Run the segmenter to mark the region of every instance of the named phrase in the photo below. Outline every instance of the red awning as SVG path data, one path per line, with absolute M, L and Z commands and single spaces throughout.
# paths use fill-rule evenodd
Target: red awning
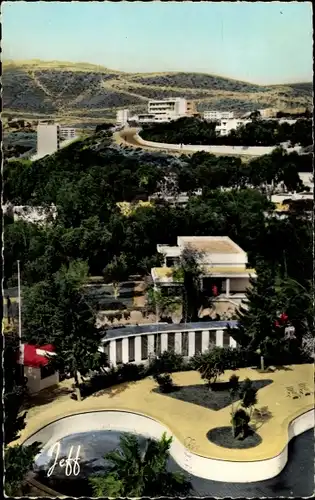
M 54 353 L 55 349 L 51 344 L 41 346 L 26 344 L 22 344 L 20 351 L 20 357 L 19 362 L 25 366 L 34 367 L 39 367 L 48 365 L 49 361 L 49 353 Z

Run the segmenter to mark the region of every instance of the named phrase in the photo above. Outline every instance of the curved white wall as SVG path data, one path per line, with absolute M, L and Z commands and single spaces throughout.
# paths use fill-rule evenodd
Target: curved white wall
M 234 155 L 261 156 L 269 154 L 278 146 L 248 146 L 250 147 L 237 146 L 211 145 L 183 145 L 181 148 L 180 144 L 157 143 L 159 142 L 146 141 L 141 138 L 139 134 L 135 134 L 134 139 L 138 142 L 139 146 L 144 146 L 152 148 L 173 150 L 178 152 L 185 151 L 193 151 L 191 152 L 203 151 L 211 153 Z M 299 151 L 301 147 L 297 147 L 293 148 L 286 148 L 288 152 L 295 151 Z
M 148 438 L 160 439 L 163 432 L 166 432 L 168 436 L 172 435 L 173 439 L 170 452 L 177 464 L 191 474 L 204 479 L 226 482 L 248 483 L 272 478 L 279 474 L 287 463 L 288 455 L 288 446 L 279 455 L 271 459 L 251 462 L 233 462 L 206 458 L 192 453 L 162 424 L 149 417 L 135 413 L 120 411 L 98 411 L 78 414 L 63 418 L 48 425 L 26 440 L 23 444 L 28 445 L 35 441 L 44 443 L 44 450 L 49 449 L 56 442 L 69 435 L 76 433 L 99 430 L 112 430 L 140 434 Z M 291 422 L 289 428 L 289 439 L 314 427 L 314 410 L 310 410 Z

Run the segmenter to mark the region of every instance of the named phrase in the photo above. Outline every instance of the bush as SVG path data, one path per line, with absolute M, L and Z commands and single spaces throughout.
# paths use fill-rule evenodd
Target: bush
M 235 412 L 232 416 L 231 422 L 233 430 L 233 434 L 235 438 L 244 439 L 248 436 L 249 430 L 249 425 L 250 417 L 244 409 L 240 408 Z
M 160 389 L 162 393 L 167 393 L 171 392 L 175 390 L 175 387 L 172 379 L 170 375 L 166 373 L 167 374 L 158 374 L 154 375 L 154 379 L 158 384 Z
M 128 363 L 126 364 L 120 365 L 117 370 L 117 374 L 118 382 L 123 382 L 134 381 L 139 380 L 145 377 L 147 371 L 144 365 L 137 365 L 132 363 Z
M 185 366 L 184 357 L 180 354 L 178 354 L 172 351 L 165 351 L 159 356 L 157 356 L 151 359 L 149 364 L 148 371 L 149 374 L 152 375 L 164 373 L 170 373 L 185 370 Z
M 125 320 L 129 320 L 130 318 L 130 312 L 128 311 L 124 311 L 123 314 L 123 316 Z

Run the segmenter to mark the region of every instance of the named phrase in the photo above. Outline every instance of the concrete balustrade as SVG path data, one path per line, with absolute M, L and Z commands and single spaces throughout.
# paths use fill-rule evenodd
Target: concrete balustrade
M 236 341 L 229 335 L 227 340 L 227 326 L 236 326 L 238 322 L 232 321 L 225 322 L 206 322 L 190 324 L 169 325 L 161 324 L 130 327 L 108 330 L 105 338 L 104 337 L 101 349 L 108 354 L 109 362 L 112 366 L 122 363 L 127 363 L 131 362 L 136 364 L 148 362 L 151 357 L 165 351 L 173 350 L 177 353 L 187 357 L 192 357 L 198 352 L 204 352 L 215 345 L 221 347 L 227 346 L 235 348 L 237 345 Z M 188 346 L 184 344 L 184 338 L 188 340 Z M 117 343 L 121 344 L 121 348 L 117 348 Z M 129 342 L 132 342 L 133 347 L 130 347 Z

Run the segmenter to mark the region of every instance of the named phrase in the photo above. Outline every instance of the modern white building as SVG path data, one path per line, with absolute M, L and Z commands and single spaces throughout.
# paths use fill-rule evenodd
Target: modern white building
M 117 112 L 117 119 L 116 117 L 117 124 L 126 125 L 128 121 L 134 121 L 140 123 L 152 123 L 167 122 L 178 119 L 185 116 L 193 116 L 197 115 L 195 104 L 194 102 L 180 97 L 169 98 L 158 100 L 150 100 L 148 103 L 148 109 L 147 113 L 131 116 L 130 115 L 128 110 L 121 110 Z
M 221 136 L 225 136 L 228 135 L 231 130 L 236 130 L 239 126 L 244 125 L 251 122 L 251 120 L 249 120 L 238 118 L 234 118 L 236 119 L 227 119 L 221 120 L 219 125 L 217 127 L 216 125 L 216 130 Z
M 43 121 L 38 123 L 37 130 L 37 159 L 54 153 L 60 149 L 60 125 L 58 124 Z
M 204 111 L 203 116 L 204 119 L 210 121 L 224 120 L 233 119 L 234 117 L 234 112 L 232 111 L 224 111 L 206 110 L 208 111 Z
M 124 126 L 127 124 L 130 117 L 130 114 L 129 109 L 121 109 L 117 111 L 116 116 L 116 121 L 117 125 Z
M 183 98 L 178 97 L 176 98 L 170 98 L 158 100 L 150 100 L 148 103 L 148 114 L 155 114 L 156 121 L 167 121 L 178 118 L 187 114 L 187 101 Z
M 244 251 L 228 237 L 205 236 L 177 237 L 177 246 L 161 245 L 157 245 L 157 251 L 164 255 L 164 263 L 163 267 L 156 267 L 151 269 L 151 273 L 153 280 L 155 286 L 181 286 L 181 282 L 176 272 L 180 261 L 180 257 L 183 251 L 187 247 L 197 252 L 198 262 L 202 270 L 202 288 L 206 291 L 211 291 L 215 287 L 215 296 L 218 298 L 233 298 L 234 302 L 239 303 L 245 298 L 245 293 L 250 284 L 250 277 L 256 277 L 255 270 L 247 268 L 248 259 L 245 251 Z

